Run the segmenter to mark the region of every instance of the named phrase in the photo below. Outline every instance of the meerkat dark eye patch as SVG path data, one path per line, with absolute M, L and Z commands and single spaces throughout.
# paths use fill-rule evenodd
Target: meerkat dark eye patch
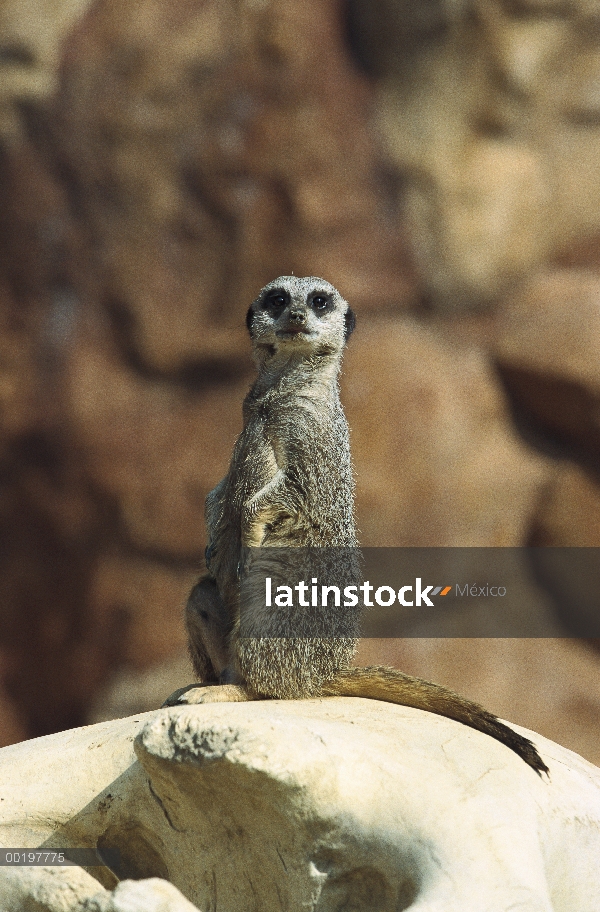
M 356 317 L 353 311 L 349 307 L 345 315 L 345 331 L 344 338 L 346 343 L 354 330 L 356 325 Z
M 314 311 L 320 314 L 330 311 L 333 307 L 330 296 L 324 292 L 317 292 L 310 298 L 310 303 Z
M 254 315 L 252 307 L 250 307 L 246 315 L 246 325 L 249 332 L 252 337 L 252 326 Z
M 275 310 L 279 310 L 285 307 L 290 302 L 289 293 L 281 289 L 276 289 L 269 292 L 266 296 L 263 302 L 263 306 Z

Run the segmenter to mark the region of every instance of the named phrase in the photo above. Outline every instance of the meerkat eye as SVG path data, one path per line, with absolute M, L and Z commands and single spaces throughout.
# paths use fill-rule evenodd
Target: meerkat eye
M 276 291 L 269 295 L 266 301 L 266 305 L 276 308 L 281 308 L 286 305 L 288 300 L 287 295 L 282 292 Z
M 325 309 L 328 304 L 328 300 L 327 296 L 323 295 L 316 295 L 312 300 L 312 304 L 315 309 L 321 311 Z

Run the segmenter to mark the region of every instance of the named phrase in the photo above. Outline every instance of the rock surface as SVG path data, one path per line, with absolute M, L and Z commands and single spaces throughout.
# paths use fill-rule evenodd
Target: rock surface
M 447 4 L 440 2 L 416 5 L 406 0 L 350 0 L 354 53 L 378 84 L 377 120 L 391 161 L 405 179 L 407 225 L 423 279 L 437 307 L 455 309 L 489 304 L 556 252 L 599 231 L 600 171 L 597 163 L 600 55 L 597 6 L 581 0 L 571 3 L 505 3 L 493 0 Z
M 12 140 L 22 138 L 23 126 L 18 105 L 25 103 L 30 105 L 46 101 L 57 89 L 63 41 L 89 6 L 92 0 L 36 0 L 35 5 L 19 0 L 1 0 L 0 13 L 0 137 Z
M 562 547 L 596 548 L 600 542 L 600 485 L 597 476 L 574 463 L 565 460 L 558 465 L 547 490 L 547 495 L 533 519 L 532 541 L 539 546 Z
M 568 747 L 600 767 L 600 747 L 596 723 L 600 715 L 600 681 L 597 655 L 588 640 L 583 642 L 562 637 L 460 638 L 451 635 L 430 639 L 412 637 L 401 640 L 362 640 L 357 657 L 357 664 L 389 664 L 415 676 L 440 683 L 469 698 L 479 702 L 499 717 L 517 719 L 520 724 Z
M 34 907 L 42 912 L 117 912 L 140 909 L 175 912 L 189 908 L 174 887 L 201 911 L 217 906 L 229 912 L 247 910 L 249 902 L 268 909 L 424 910 L 436 906 L 452 912 L 467 908 L 506 908 L 518 903 L 525 909 L 561 912 L 596 907 L 600 901 L 596 864 L 600 843 L 600 772 L 576 755 L 530 732 L 550 768 L 550 780 L 541 778 L 504 746 L 455 722 L 411 709 L 348 698 L 293 702 L 263 702 L 182 707 L 66 732 L 7 748 L 0 753 L 0 842 L 5 846 L 95 846 L 120 849 L 119 878 L 130 878 L 115 889 L 115 875 L 105 868 L 88 869 L 105 882 L 93 895 L 91 878 L 79 869 L 1 869 L 0 890 L 23 889 L 10 912 L 30 910 L 34 892 L 62 881 L 62 896 L 70 892 L 73 902 L 59 907 L 53 898 Z
M 149 878 L 141 881 L 123 881 L 110 893 L 101 893 L 83 900 L 77 908 L 77 912 L 197 912 L 197 907 L 193 905 L 172 885 L 163 879 L 155 878 Z
M 494 345 L 495 358 L 505 382 L 519 410 L 538 431 L 549 436 L 558 448 L 571 455 L 597 460 L 600 439 L 600 276 L 593 271 L 559 270 L 544 273 L 533 278 L 503 307 L 498 320 Z
M 548 475 L 548 464 L 522 445 L 511 425 L 506 401 L 484 355 L 477 348 L 450 340 L 440 333 L 409 318 L 402 320 L 377 320 L 360 327 L 345 357 L 342 384 L 342 396 L 351 429 L 352 452 L 358 478 L 357 503 L 361 544 L 366 547 L 517 546 L 523 542 Z
M 232 358 L 244 350 L 245 331 L 238 315 L 238 301 L 251 301 L 259 288 L 277 274 L 327 274 L 344 293 L 375 308 L 398 305 L 411 294 L 400 225 L 386 215 L 385 188 L 378 174 L 382 163 L 368 123 L 369 87 L 352 65 L 344 45 L 337 4 L 304 6 L 292 0 L 238 7 L 235 3 L 176 3 L 167 9 L 159 0 L 144 0 L 131 18 L 129 0 L 97 3 L 70 41 L 56 103 L 58 153 L 68 166 L 90 231 L 101 238 L 100 265 L 106 305 L 119 323 L 134 356 L 150 370 L 172 374 L 197 362 Z M 383 281 L 384 299 L 372 283 Z
M 28 867 L 4 867 L 0 875 L 0 901 L 3 909 L 19 912 L 70 912 L 81 909 L 81 905 L 86 899 L 99 896 L 98 882 L 82 868 L 72 867 L 66 870 L 57 867 L 32 866 Z

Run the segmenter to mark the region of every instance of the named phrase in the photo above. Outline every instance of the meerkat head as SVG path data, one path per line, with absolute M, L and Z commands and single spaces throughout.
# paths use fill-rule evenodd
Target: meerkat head
M 315 355 L 340 354 L 355 326 L 356 319 L 354 313 L 335 287 L 325 280 L 315 277 L 282 276 L 267 284 L 252 304 L 247 315 L 247 324 L 254 346 L 255 352 L 260 361 L 282 353 L 308 358 Z

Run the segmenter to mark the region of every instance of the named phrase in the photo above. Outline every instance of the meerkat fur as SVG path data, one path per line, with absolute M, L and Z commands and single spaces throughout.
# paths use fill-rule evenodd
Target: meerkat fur
M 422 709 L 459 721 L 504 743 L 538 773 L 549 771 L 532 743 L 478 705 L 443 687 L 383 666 L 353 667 L 359 620 L 355 612 L 336 607 L 335 635 L 327 635 L 331 608 L 321 608 L 321 617 L 309 616 L 306 629 L 311 635 L 289 635 L 293 627 L 291 613 L 269 610 L 251 586 L 265 574 L 252 572 L 253 553 L 263 562 L 282 554 L 335 554 L 346 563 L 341 571 L 350 577 L 358 571 L 352 557 L 358 548 L 354 511 L 354 484 L 347 424 L 339 396 L 338 379 L 344 347 L 355 325 L 355 315 L 335 287 L 320 278 L 283 276 L 266 285 L 248 310 L 247 321 L 258 375 L 243 404 L 244 429 L 236 442 L 227 476 L 209 493 L 206 503 L 207 544 L 206 559 L 208 572 L 193 589 L 185 612 L 191 658 L 200 683 L 177 690 L 164 704 L 239 701 L 268 698 L 295 699 L 317 696 L 359 696 Z M 243 636 L 239 630 L 242 612 L 244 616 Z

